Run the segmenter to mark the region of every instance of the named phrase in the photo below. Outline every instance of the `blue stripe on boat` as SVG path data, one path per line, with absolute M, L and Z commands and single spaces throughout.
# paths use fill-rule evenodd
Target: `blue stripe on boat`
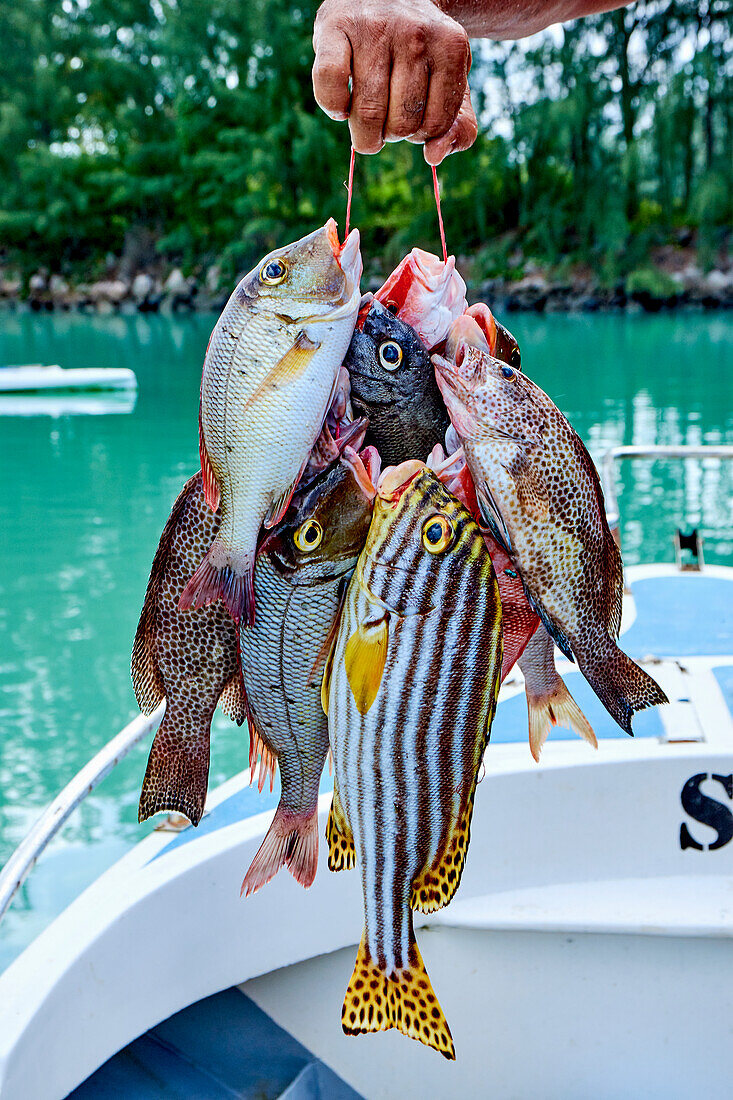
M 282 1098 L 289 1100 L 359 1100 L 359 1094 L 240 991 L 236 987 L 204 999 L 176 1014 L 133 1042 L 108 1061 L 70 1095 L 69 1100 L 107 1100 L 111 1097 L 128 1097 L 132 1100 L 263 1100 Z
M 256 785 L 244 787 L 225 799 L 204 816 L 197 827 L 187 826 L 153 857 L 151 862 L 173 849 L 207 834 L 265 812 L 275 810 L 280 797 L 279 772 L 275 779 L 274 789 L 271 793 L 268 784 L 260 795 Z M 333 777 L 326 772 L 322 776 L 319 789 L 320 793 L 331 792 L 333 788 Z
M 713 672 L 724 698 L 729 711 L 733 716 L 733 666 L 724 666 L 713 669 Z
M 733 582 L 721 577 L 679 574 L 665 577 L 652 577 L 636 581 L 632 586 L 638 616 L 629 630 L 622 635 L 621 647 L 635 659 L 651 655 L 662 657 L 681 656 L 730 655 L 733 651 Z

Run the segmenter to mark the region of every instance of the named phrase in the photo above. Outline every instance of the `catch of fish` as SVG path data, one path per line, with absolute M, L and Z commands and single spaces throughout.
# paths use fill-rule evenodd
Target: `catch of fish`
M 319 230 L 269 254 L 237 285 L 213 331 L 203 365 L 199 419 L 201 470 L 183 486 L 160 538 L 132 651 L 132 681 L 140 709 L 149 714 L 165 699 L 165 714 L 152 746 L 138 807 L 141 821 L 160 811 L 178 811 L 197 826 L 206 806 L 211 722 L 217 704 L 248 731 L 250 779 L 261 787 L 279 770 L 282 793 L 270 827 L 241 884 L 243 896 L 259 890 L 284 866 L 304 888 L 313 884 L 318 864 L 318 788 L 329 752 L 335 773 L 326 835 L 330 870 L 359 869 L 363 896 L 363 931 L 341 1012 L 347 1035 L 395 1028 L 453 1059 L 452 1034 L 420 955 L 412 917 L 447 906 L 458 888 L 469 847 L 474 795 L 502 684 L 516 663 L 524 676 L 530 752 L 536 761 L 553 725 L 566 726 L 597 748 L 596 735 L 556 669 L 555 646 L 578 667 L 614 720 L 631 735 L 634 713 L 667 700 L 662 690 L 618 647 L 623 581 L 620 553 L 608 527 L 599 478 L 583 443 L 555 404 L 523 371 L 518 343 L 482 302 L 469 306 L 455 263 L 414 248 L 375 294 L 359 294 L 362 263 L 357 229 L 341 243 L 332 218 Z

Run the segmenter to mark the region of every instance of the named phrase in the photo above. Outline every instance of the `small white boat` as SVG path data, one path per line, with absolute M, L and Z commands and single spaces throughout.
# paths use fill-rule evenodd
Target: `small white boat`
M 52 390 L 77 391 L 131 390 L 137 388 L 137 381 L 134 372 L 128 368 L 63 368 L 58 365 L 29 364 L 25 365 L 0 367 L 0 393 L 34 393 Z
M 116 391 L 79 392 L 48 391 L 33 393 L 24 393 L 18 392 L 7 394 L 0 393 L 0 416 L 26 417 L 48 416 L 55 418 L 76 415 L 96 415 L 125 414 L 133 412 L 137 401 L 137 390 L 133 388 Z
M 637 715 L 633 741 L 619 731 L 573 665 L 558 665 L 600 739 L 598 752 L 557 729 L 536 766 L 528 750 L 526 708 L 519 676 L 503 688 L 476 800 L 470 849 L 459 891 L 450 906 L 431 917 L 415 916 L 421 951 L 454 1036 L 457 1059 L 454 1064 L 394 1031 L 349 1039 L 341 1032 L 340 1013 L 362 927 L 361 886 L 357 873 L 329 874 L 322 842 L 317 882 L 306 892 L 284 871 L 254 897 L 240 901 L 239 884 L 271 821 L 279 793 L 259 795 L 246 770 L 211 793 L 200 827 L 152 833 L 91 885 L 0 977 L 0 1096 L 5 1100 L 55 1100 L 71 1093 L 78 1100 L 117 1096 L 148 1100 L 170 1097 L 480 1097 L 570 1100 L 728 1095 L 733 986 L 733 568 L 703 567 L 699 554 L 692 570 L 661 563 L 628 570 L 622 644 L 665 688 L 671 705 Z M 71 811 L 130 746 L 150 734 L 163 713 L 135 721 L 86 767 L 52 805 L 0 875 L 0 913 L 41 850 Z M 733 458 L 733 448 L 674 448 L 682 454 Z M 323 837 L 332 781 L 324 775 L 319 813 Z

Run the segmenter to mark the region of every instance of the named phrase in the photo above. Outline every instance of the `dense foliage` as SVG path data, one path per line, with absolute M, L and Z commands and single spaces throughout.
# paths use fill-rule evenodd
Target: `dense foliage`
M 123 256 L 129 271 L 160 254 L 192 271 L 217 261 L 228 278 L 264 251 L 334 215 L 343 222 L 349 133 L 316 109 L 310 84 L 313 3 L 295 7 L 280 0 L 17 0 L 0 6 L 0 258 L 27 274 L 41 262 L 56 270 L 93 274 L 102 270 L 107 255 Z M 649 2 L 571 24 L 523 44 L 476 44 L 472 80 L 483 130 L 472 152 L 451 158 L 442 170 L 447 235 L 453 251 L 476 256 L 475 274 L 520 274 L 529 260 L 555 267 L 583 262 L 607 282 L 645 264 L 653 245 L 694 239 L 703 267 L 714 263 L 731 217 L 733 130 L 732 60 L 728 0 Z M 357 158 L 354 218 L 365 234 L 366 253 L 381 267 L 415 242 L 437 248 L 430 179 L 419 150 L 402 142 L 374 158 Z

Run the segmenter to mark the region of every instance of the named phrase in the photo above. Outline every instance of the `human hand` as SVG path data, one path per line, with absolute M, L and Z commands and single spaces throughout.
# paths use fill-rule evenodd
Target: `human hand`
M 448 153 L 468 148 L 476 139 L 477 125 L 466 81 L 472 58 L 467 36 L 460 24 L 443 13 L 432 0 L 368 0 L 357 5 L 351 0 L 324 0 L 316 15 L 313 40 L 316 57 L 313 68 L 313 84 L 316 101 L 331 118 L 349 121 L 353 147 L 360 153 L 377 153 L 387 141 L 408 140 L 424 144 L 424 153 L 427 163 L 438 165 Z

